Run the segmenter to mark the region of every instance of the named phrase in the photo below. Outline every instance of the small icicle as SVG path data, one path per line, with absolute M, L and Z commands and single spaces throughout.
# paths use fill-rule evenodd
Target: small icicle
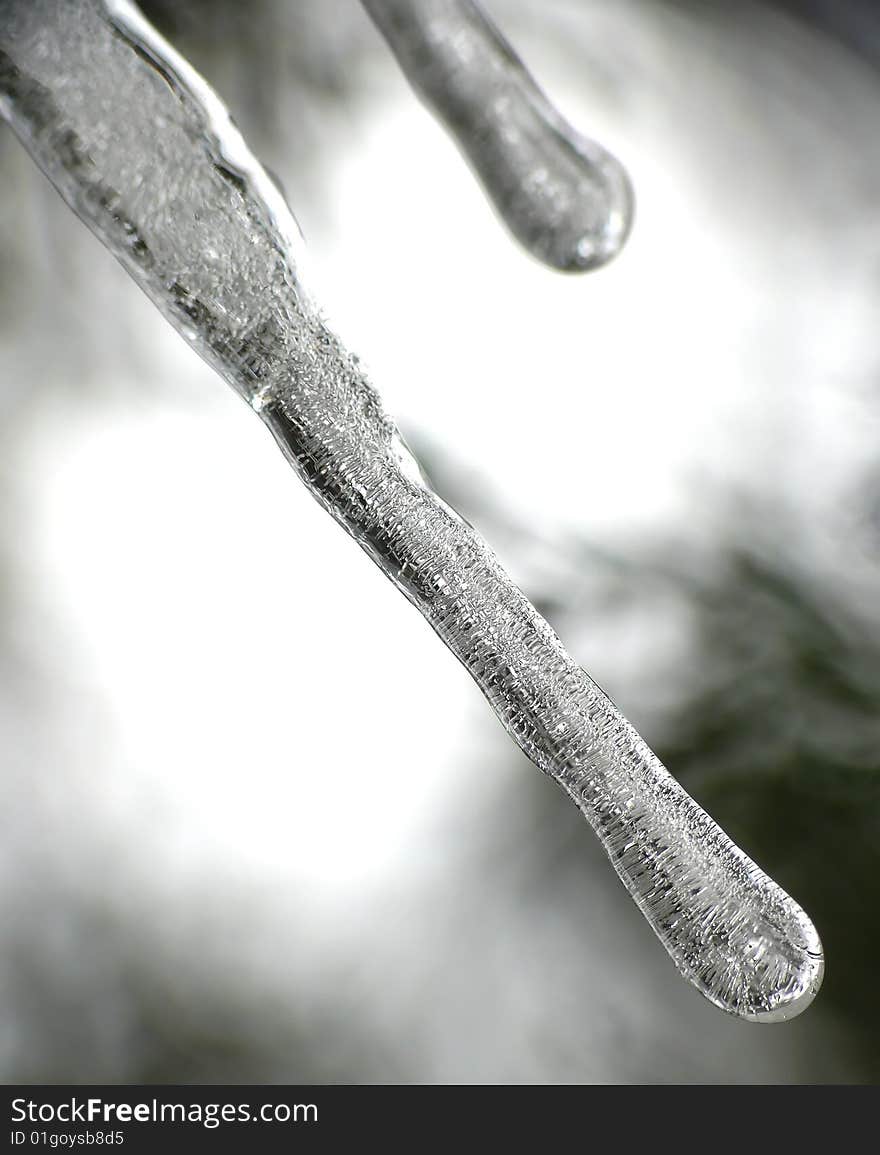
M 623 165 L 600 145 L 578 134 L 548 101 L 507 41 L 473 0 L 364 0 L 364 5 L 389 44 L 416 93 L 454 137 L 510 231 L 537 260 L 562 271 L 587 271 L 604 265 L 620 251 L 629 233 L 633 212 L 633 192 Z

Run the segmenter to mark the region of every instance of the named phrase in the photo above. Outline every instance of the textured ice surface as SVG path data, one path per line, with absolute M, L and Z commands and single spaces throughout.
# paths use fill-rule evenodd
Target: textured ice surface
M 472 528 L 431 491 L 357 362 L 328 330 L 302 285 L 299 230 L 277 190 L 251 156 L 212 91 L 125 0 L 0 0 L 0 110 L 59 191 L 184 336 L 259 413 L 310 490 L 418 608 L 475 679 L 510 734 L 532 761 L 566 790 L 595 829 L 622 880 L 683 975 L 717 1006 L 745 1018 L 765 1021 L 789 1017 L 808 1005 L 822 980 L 822 953 L 816 931 L 802 910 L 725 836 L 667 772 L 623 716 L 571 657 Z
M 630 182 L 621 164 L 600 145 L 578 134 L 547 100 L 506 40 L 477 5 L 468 0 L 364 0 L 365 6 L 388 41 L 413 88 L 455 138 L 509 229 L 532 255 L 552 267 L 568 271 L 585 271 L 602 265 L 616 255 L 628 236 L 634 208 Z

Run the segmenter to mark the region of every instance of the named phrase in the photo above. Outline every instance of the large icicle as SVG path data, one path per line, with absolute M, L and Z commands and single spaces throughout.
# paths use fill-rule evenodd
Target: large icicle
M 802 910 L 732 843 L 672 778 L 621 714 L 563 648 L 553 631 L 510 580 L 479 536 L 429 489 L 362 370 L 324 325 L 302 284 L 299 232 L 280 194 L 250 154 L 212 91 L 126 0 L 0 0 L 0 111 L 65 199 L 185 337 L 259 413 L 310 490 L 417 607 L 474 678 L 510 734 L 537 766 L 564 787 L 595 829 L 622 880 L 683 975 L 718 1007 L 747 1019 L 767 1021 L 790 1017 L 808 1005 L 822 980 L 822 953 L 816 931 Z

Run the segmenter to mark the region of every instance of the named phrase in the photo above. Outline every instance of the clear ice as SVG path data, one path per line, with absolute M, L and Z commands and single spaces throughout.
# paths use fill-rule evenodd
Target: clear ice
M 674 780 L 620 712 L 565 650 L 551 628 L 515 586 L 479 535 L 431 490 L 358 364 L 327 328 L 302 282 L 301 235 L 277 188 L 254 160 L 215 94 L 127 0 L 0 0 L 0 111 L 55 187 L 186 339 L 257 411 L 310 491 L 416 606 L 476 681 L 508 732 L 537 767 L 560 783 L 596 831 L 616 871 L 683 976 L 721 1009 L 752 1021 L 790 1018 L 810 1003 L 821 982 L 824 961 L 817 933 L 801 908 L 748 858 Z M 521 65 L 507 55 L 517 85 Z
M 628 175 L 617 159 L 600 145 L 576 132 L 549 102 L 513 50 L 482 9 L 469 0 L 364 0 L 364 5 L 387 41 L 415 91 L 456 140 L 508 228 L 532 255 L 547 265 L 565 271 L 586 271 L 601 266 L 616 255 L 628 237 L 633 215 L 633 195 Z

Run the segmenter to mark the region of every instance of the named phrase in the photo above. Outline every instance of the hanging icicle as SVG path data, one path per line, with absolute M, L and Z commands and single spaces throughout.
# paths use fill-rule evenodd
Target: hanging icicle
M 67 201 L 188 341 L 258 412 L 309 489 L 413 603 L 472 675 L 509 733 L 535 765 L 559 783 L 591 823 L 626 887 L 683 975 L 717 1006 L 744 1019 L 770 1021 L 791 1017 L 808 1005 L 820 985 L 823 965 L 820 941 L 806 914 L 734 844 L 674 780 L 615 706 L 568 654 L 548 624 L 515 586 L 481 538 L 430 489 L 364 373 L 323 322 L 302 282 L 302 240 L 288 207 L 252 156 L 211 89 L 126 0 L 0 0 L 0 109 L 33 157 Z M 508 158 L 511 181 L 542 147 L 540 116 L 530 122 L 531 144 Z M 558 148 L 557 128 L 550 117 L 546 156 Z M 458 75 L 459 90 L 486 83 Z M 521 65 L 507 53 L 521 86 Z M 498 154 L 479 171 L 495 170 Z

